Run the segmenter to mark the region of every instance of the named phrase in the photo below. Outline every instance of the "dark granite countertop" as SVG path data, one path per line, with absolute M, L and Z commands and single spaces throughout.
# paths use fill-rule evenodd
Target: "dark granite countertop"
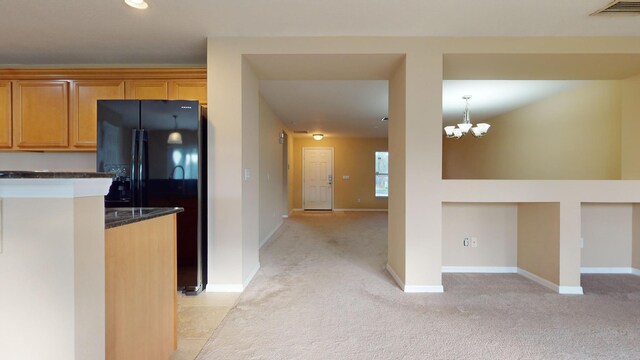
M 105 229 L 107 229 L 129 224 L 138 222 L 162 216 L 184 211 L 184 209 L 179 207 L 146 208 L 138 207 L 131 208 L 105 208 Z
M 113 178 L 114 174 L 110 173 L 88 172 L 67 172 L 45 171 L 22 171 L 0 170 L 0 179 L 54 179 L 58 178 L 63 179 L 71 179 L 94 178 Z

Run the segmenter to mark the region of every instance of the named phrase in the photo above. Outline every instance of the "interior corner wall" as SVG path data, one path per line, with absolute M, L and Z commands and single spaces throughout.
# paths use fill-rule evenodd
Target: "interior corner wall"
M 237 52 L 214 39 L 209 39 L 207 53 L 207 91 L 209 100 L 208 107 L 208 218 L 208 291 L 220 291 L 236 287 L 243 282 L 242 274 L 243 256 L 242 230 L 243 224 L 242 202 L 243 192 L 243 142 L 242 125 L 243 103 L 242 58 Z
M 640 132 L 640 121 L 638 121 L 638 114 L 640 114 L 640 75 L 622 80 L 622 105 L 621 116 L 622 120 L 621 161 L 621 177 L 626 180 L 631 179 L 640 179 L 640 142 L 637 137 Z
M 581 236 L 585 242 L 581 252 L 581 267 L 631 267 L 632 253 L 632 204 L 583 203 L 581 207 Z
M 260 244 L 266 242 L 270 236 L 282 223 L 282 215 L 288 214 L 287 187 L 283 184 L 285 180 L 284 171 L 286 164 L 283 153 L 285 144 L 280 144 L 279 139 L 280 134 L 285 128 L 280 119 L 276 116 L 267 102 L 260 95 L 259 100 L 259 155 L 259 234 Z
M 333 209 L 387 209 L 388 202 L 386 197 L 375 197 L 375 151 L 388 151 L 388 138 L 334 138 L 326 137 L 319 141 L 309 138 L 297 137 L 295 141 L 294 150 L 294 206 L 299 209 L 303 208 L 302 157 L 303 148 L 322 147 L 332 147 L 334 151 L 334 190 Z M 348 180 L 343 179 L 343 176 L 349 176 Z
M 517 215 L 518 205 L 513 203 L 443 203 L 442 227 L 443 237 L 443 266 L 488 267 L 517 267 Z M 463 246 L 463 240 L 468 237 L 473 237 L 477 239 L 477 247 Z
M 640 272 L 640 204 L 633 204 L 632 207 L 632 267 Z
M 405 163 L 406 105 L 406 62 L 402 61 L 389 81 L 389 119 L 388 129 L 389 169 L 388 230 L 388 265 L 402 281 L 405 281 L 405 255 L 406 251 L 405 236 L 405 214 L 406 210 L 405 177 Z
M 518 267 L 556 285 L 560 285 L 560 203 L 518 203 L 517 226 L 518 242 L 517 240 Z
M 466 136 L 460 139 L 443 139 L 443 178 L 450 179 L 621 179 L 621 157 L 622 81 L 592 81 L 561 93 L 486 121 L 492 125 L 488 134 L 481 138 Z M 629 148 L 628 153 L 640 154 L 640 144 L 630 139 L 626 143 Z M 640 112 L 640 100 L 635 97 L 635 104 L 627 107 Z M 634 169 L 640 169 L 640 155 L 635 155 L 638 164 Z M 638 133 L 639 128 L 629 134 Z M 633 126 L 640 127 L 636 121 Z
M 255 204 L 259 204 L 260 150 L 259 126 L 260 122 L 259 97 L 259 80 L 248 61 L 243 56 L 242 61 L 242 164 L 243 171 L 242 194 L 242 269 L 243 286 L 247 284 L 258 269 L 259 265 L 259 207 Z

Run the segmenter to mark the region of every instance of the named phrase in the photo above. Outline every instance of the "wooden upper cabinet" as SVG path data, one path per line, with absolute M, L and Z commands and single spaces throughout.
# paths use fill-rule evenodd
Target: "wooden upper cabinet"
M 13 106 L 13 131 L 14 147 L 26 149 L 45 149 L 66 148 L 69 144 L 68 90 L 70 85 L 66 81 L 36 80 L 14 81 Z
M 206 80 L 173 80 L 169 82 L 169 100 L 198 100 L 202 106 L 207 104 L 207 85 Z
M 11 112 L 12 108 L 11 103 L 11 81 L 0 81 L 0 148 L 10 148 L 12 145 L 12 116 Z
M 126 99 L 153 100 L 166 100 L 169 98 L 168 87 L 168 81 L 160 80 L 128 80 L 126 83 Z
M 83 80 L 71 82 L 71 89 L 70 119 L 71 129 L 71 145 L 75 147 L 84 148 L 95 148 L 96 144 L 97 124 L 97 100 L 124 99 L 125 93 L 125 86 L 124 81 L 118 80 Z

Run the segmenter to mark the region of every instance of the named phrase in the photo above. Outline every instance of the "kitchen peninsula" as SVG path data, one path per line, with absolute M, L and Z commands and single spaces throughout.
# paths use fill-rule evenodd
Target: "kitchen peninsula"
M 0 358 L 79 359 L 125 358 L 122 351 L 140 351 L 155 346 L 152 339 L 160 339 L 169 344 L 157 354 L 171 353 L 175 347 L 175 215 L 181 208 L 155 209 L 109 209 L 105 215 L 104 198 L 111 184 L 111 174 L 98 173 L 26 172 L 0 170 L 0 283 L 3 289 L 0 304 Z M 120 339 L 137 331 L 140 338 Z M 153 312 L 162 309 L 160 316 Z M 139 350 L 129 350 L 132 345 Z

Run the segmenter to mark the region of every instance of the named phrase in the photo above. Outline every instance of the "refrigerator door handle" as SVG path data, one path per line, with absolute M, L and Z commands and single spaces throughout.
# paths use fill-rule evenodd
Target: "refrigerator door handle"
M 145 129 L 139 129 L 138 133 L 138 187 L 139 191 L 138 192 L 139 206 L 147 205 L 146 193 L 147 167 L 147 138 L 146 140 L 147 135 Z
M 131 166 L 130 177 L 131 181 L 130 185 L 131 193 L 131 206 L 139 206 L 138 201 L 139 192 L 138 185 L 138 168 L 139 162 L 138 149 L 139 137 L 137 129 L 132 129 L 131 154 Z

